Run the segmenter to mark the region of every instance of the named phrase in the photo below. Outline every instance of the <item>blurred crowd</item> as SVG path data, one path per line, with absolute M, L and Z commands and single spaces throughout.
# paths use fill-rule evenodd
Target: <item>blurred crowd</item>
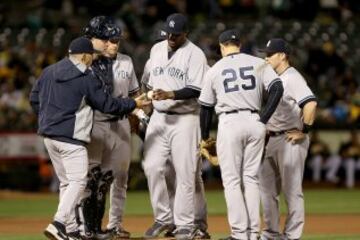
M 30 109 L 28 97 L 32 85 L 41 72 L 43 68 L 66 55 L 66 47 L 71 39 L 79 35 L 86 22 L 95 15 L 109 15 L 114 17 L 123 30 L 123 39 L 121 43 L 121 50 L 133 58 L 137 77 L 140 78 L 151 47 L 166 16 L 176 11 L 189 14 L 191 22 L 190 38 L 202 48 L 206 54 L 210 65 L 219 59 L 217 37 L 220 32 L 229 27 L 237 27 L 242 34 L 243 40 L 242 52 L 258 55 L 257 48 L 264 47 L 268 39 L 275 37 L 283 37 L 293 45 L 293 63 L 305 76 L 319 100 L 319 109 L 316 124 L 316 128 L 345 128 L 349 126 L 358 127 L 360 120 L 360 67 L 360 45 L 358 41 L 360 34 L 359 24 L 360 20 L 360 2 L 348 0 L 316 0 L 312 1 L 300 0 L 295 1 L 281 0 L 272 1 L 256 0 L 200 0 L 196 1 L 182 0 L 131 0 L 123 1 L 111 0 L 105 1 L 55 0 L 15 1 L 3 0 L 0 5 L 0 131 L 34 131 L 36 127 L 36 119 Z
M 355 130 L 351 131 L 349 140 L 341 143 L 338 150 L 334 152 L 331 152 L 328 144 L 319 138 L 317 132 L 313 132 L 309 149 L 307 169 L 311 172 L 312 176 L 311 177 L 313 182 L 318 183 L 322 181 L 326 181 L 334 184 L 343 185 L 349 188 L 353 188 L 357 178 L 360 179 L 360 141 L 358 132 Z

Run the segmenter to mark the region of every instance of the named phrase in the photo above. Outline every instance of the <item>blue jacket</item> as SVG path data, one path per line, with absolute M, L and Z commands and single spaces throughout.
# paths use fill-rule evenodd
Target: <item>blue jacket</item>
M 30 102 L 34 111 L 38 116 L 38 134 L 57 140 L 77 144 L 82 144 L 90 142 L 90 134 L 93 123 L 93 108 L 105 113 L 116 115 L 122 117 L 126 114 L 130 113 L 136 106 L 135 101 L 129 98 L 113 98 L 108 94 L 105 93 L 100 80 L 96 79 L 92 71 L 88 70 L 81 72 L 70 59 L 65 58 L 58 62 L 45 68 L 42 74 L 33 87 L 30 96 Z

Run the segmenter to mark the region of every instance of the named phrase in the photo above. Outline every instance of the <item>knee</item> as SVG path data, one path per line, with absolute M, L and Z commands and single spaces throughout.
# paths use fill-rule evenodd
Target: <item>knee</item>
M 253 174 L 249 175 L 247 174 L 243 176 L 244 185 L 245 184 L 259 184 L 259 178 L 257 174 Z
M 147 177 L 148 177 L 156 175 L 161 175 L 165 174 L 163 169 L 157 162 L 145 160 L 143 164 L 144 171 Z
M 120 186 L 126 184 L 127 184 L 128 176 L 128 172 L 126 171 L 119 171 L 114 174 L 114 179 L 113 181 L 114 185 Z

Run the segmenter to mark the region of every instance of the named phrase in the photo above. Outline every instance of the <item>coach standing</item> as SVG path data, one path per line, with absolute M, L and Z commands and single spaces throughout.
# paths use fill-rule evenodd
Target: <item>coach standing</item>
M 141 100 L 141 98 L 134 100 L 127 98 L 117 99 L 105 94 L 101 87 L 101 83 L 94 78 L 92 72 L 87 68 L 91 65 L 94 51 L 91 41 L 85 38 L 81 37 L 72 41 L 69 47 L 69 57 L 62 60 L 46 68 L 35 84 L 30 95 L 30 102 L 34 111 L 38 116 L 38 122 L 39 126 L 38 133 L 44 137 L 44 142 L 49 154 L 56 173 L 60 180 L 60 198 L 58 208 L 53 222 L 49 224 L 44 233 L 49 239 L 68 239 L 67 234 L 76 230 L 74 209 L 80 198 L 85 187 L 88 168 L 88 155 L 85 146 L 90 140 L 90 132 L 92 128 L 93 114 L 92 108 L 98 109 L 104 112 L 122 116 L 137 108 L 150 103 Z

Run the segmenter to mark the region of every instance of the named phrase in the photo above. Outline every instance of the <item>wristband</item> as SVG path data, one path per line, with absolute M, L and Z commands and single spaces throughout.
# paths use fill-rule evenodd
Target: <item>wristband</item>
M 308 133 L 309 133 L 312 128 L 312 125 L 309 125 L 304 123 L 303 125 L 303 129 L 302 132 L 307 134 Z

